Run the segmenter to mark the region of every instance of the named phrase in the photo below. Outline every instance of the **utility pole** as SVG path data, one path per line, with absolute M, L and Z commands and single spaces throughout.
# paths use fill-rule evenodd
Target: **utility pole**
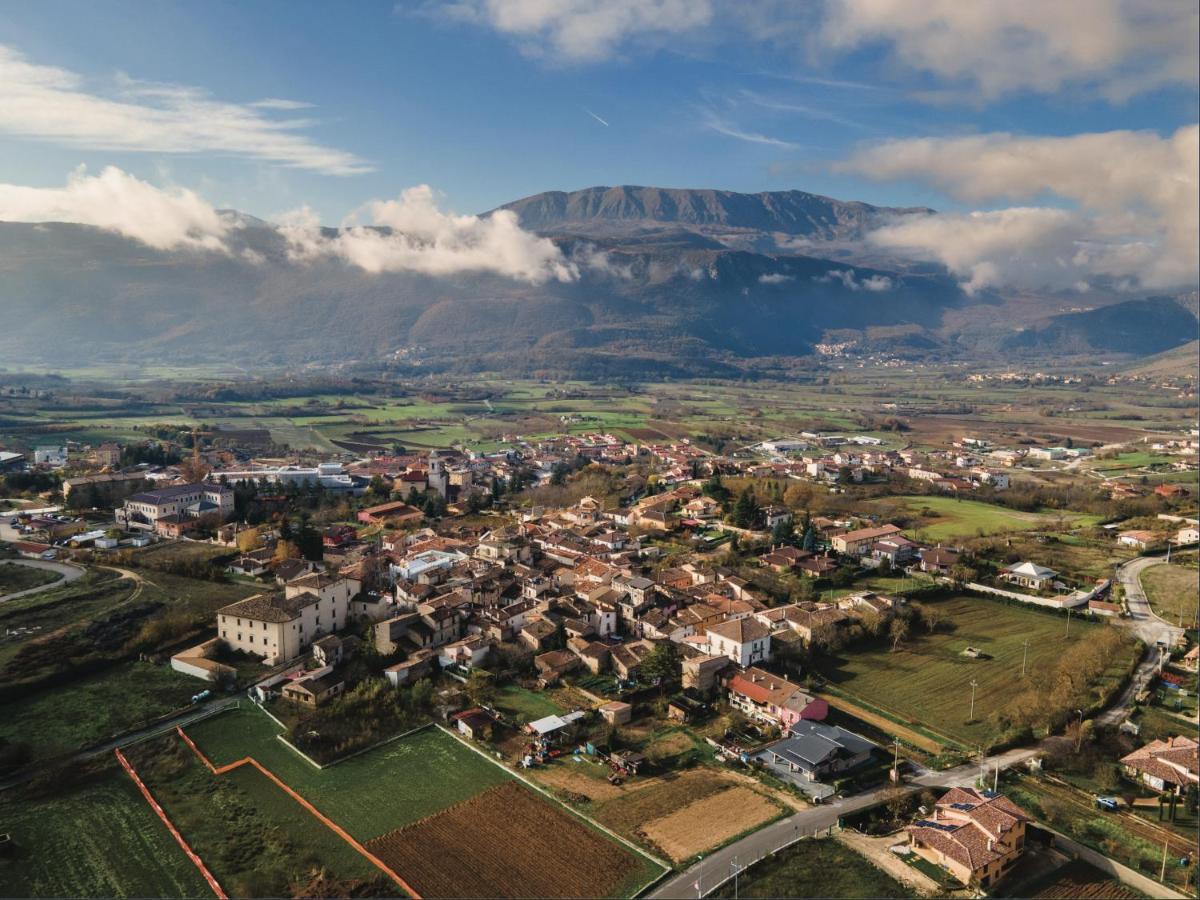
M 1159 881 L 1161 882 L 1165 880 L 1165 872 L 1167 860 L 1168 848 L 1168 841 L 1164 839 L 1164 847 Z
M 894 739 L 895 755 L 893 770 L 893 779 L 897 784 L 899 781 L 899 775 L 898 764 L 900 744 L 900 739 Z
M 1069 628 L 1072 610 L 1072 608 L 1068 608 L 1065 637 L 1069 637 Z
M 999 761 L 998 763 L 998 759 L 995 764 L 995 770 L 993 792 L 998 794 Z
M 1027 656 L 1029 641 L 1027 640 L 1023 642 L 1023 656 L 1021 672 L 1021 677 L 1025 677 L 1026 670 Z
M 974 711 L 977 682 L 974 678 L 970 683 L 972 691 L 971 694 L 970 710 L 968 722 L 974 721 Z
M 738 858 L 736 854 L 733 863 L 734 871 L 735 893 L 735 900 L 738 900 L 739 892 L 739 887 L 738 882 L 740 870 L 738 863 Z

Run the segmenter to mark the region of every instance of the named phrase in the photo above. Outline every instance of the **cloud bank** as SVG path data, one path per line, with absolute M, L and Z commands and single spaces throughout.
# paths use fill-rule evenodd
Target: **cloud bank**
M 465 272 L 489 272 L 536 284 L 552 280 L 567 282 L 578 278 L 578 266 L 565 258 L 557 244 L 521 229 L 516 214 L 503 209 L 485 217 L 445 213 L 437 208 L 433 190 L 425 184 L 405 190 L 397 200 L 369 202 L 352 216 L 334 236 L 323 234 L 314 214 L 307 207 L 288 216 L 279 229 L 287 240 L 292 260 L 309 261 L 321 258 L 337 258 L 371 273 L 409 271 L 438 277 Z M 367 217 L 369 224 L 356 224 L 359 217 Z
M 962 278 L 968 291 L 1000 284 L 1053 288 L 1074 287 L 1100 276 L 1129 288 L 1164 289 L 1194 285 L 1200 277 L 1200 127 L 1192 124 L 1165 138 L 1150 132 L 1119 131 L 1050 138 L 992 134 L 963 138 L 890 141 L 861 150 L 835 169 L 880 180 L 911 179 L 926 183 L 961 201 L 977 204 L 1005 201 L 1025 202 L 1055 194 L 1067 208 L 1022 205 L 996 210 L 906 218 L 870 233 L 869 242 L 916 259 L 937 259 Z
M 286 241 L 290 259 L 299 263 L 335 258 L 370 273 L 413 272 L 439 277 L 470 272 L 495 274 L 532 283 L 576 280 L 581 268 L 624 278 L 628 273 L 593 248 L 568 259 L 552 241 L 522 230 L 514 213 L 502 210 L 485 217 L 456 215 L 439 210 L 432 188 L 422 185 L 405 190 L 396 200 L 372 201 L 353 214 L 336 233 L 323 231 L 314 213 L 306 207 L 287 216 L 277 228 Z M 81 167 L 71 174 L 63 188 L 42 188 L 0 183 L 0 221 L 73 223 L 98 227 L 163 251 L 187 249 L 231 253 L 230 234 L 240 226 L 234 217 L 223 215 L 197 193 L 183 188 L 160 188 L 112 166 L 93 176 Z M 250 262 L 263 262 L 261 255 L 251 250 L 241 255 Z
M 95 226 L 141 242 L 158 250 L 189 248 L 223 251 L 229 225 L 210 204 L 194 192 L 184 189 L 161 189 L 114 167 L 107 167 L 98 175 L 90 175 L 81 167 L 72 173 L 63 188 L 40 188 L 0 183 L 0 220 L 19 222 L 63 222 Z
M 246 105 L 217 101 L 199 89 L 178 85 L 145 83 L 124 77 L 116 78 L 110 97 L 86 89 L 83 79 L 69 70 L 31 63 L 13 49 L 0 44 L 0 132 L 99 150 L 169 153 L 207 153 L 243 157 L 331 175 L 351 175 L 371 171 L 370 165 L 351 153 L 319 144 L 298 132 L 314 124 L 308 119 L 274 119 L 265 114 L 272 111 L 293 111 L 308 106 L 297 101 L 270 98 Z
M 829 270 L 824 276 L 814 276 L 813 281 L 820 283 L 839 283 L 851 291 L 881 292 L 890 290 L 893 286 L 892 278 L 881 275 L 873 275 L 860 280 L 854 270 L 836 270 Z

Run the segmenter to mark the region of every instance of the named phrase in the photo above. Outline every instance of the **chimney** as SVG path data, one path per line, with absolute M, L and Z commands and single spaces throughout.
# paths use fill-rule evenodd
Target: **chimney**
M 994 843 L 993 839 L 989 838 L 987 844 L 988 851 L 992 853 Z
M 935 805 L 933 813 L 932 821 L 937 822 L 938 818 L 939 809 Z

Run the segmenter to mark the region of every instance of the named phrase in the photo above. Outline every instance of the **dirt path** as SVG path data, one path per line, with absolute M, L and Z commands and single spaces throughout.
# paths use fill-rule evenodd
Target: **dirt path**
M 878 837 L 871 837 L 852 830 L 843 830 L 836 835 L 836 839 L 862 855 L 877 867 L 898 881 L 914 890 L 920 895 L 929 897 L 943 895 L 942 889 L 933 879 L 899 859 L 889 848 L 898 843 L 906 843 L 904 835 L 897 835 Z
M 842 698 L 827 694 L 820 694 L 821 698 L 827 701 L 829 705 L 879 728 L 887 733 L 892 734 L 918 748 L 936 755 L 942 752 L 945 747 L 936 741 L 890 719 L 872 712 Z

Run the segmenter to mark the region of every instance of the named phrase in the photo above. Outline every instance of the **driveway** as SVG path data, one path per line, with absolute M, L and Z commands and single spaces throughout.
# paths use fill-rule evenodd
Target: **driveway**
M 0 602 L 3 602 L 58 587 L 64 584 L 77 579 L 83 575 L 85 570 L 81 567 L 66 563 L 27 559 L 12 559 L 5 562 L 37 569 L 54 572 L 62 576 L 59 580 L 47 584 L 8 594 L 0 597 Z

